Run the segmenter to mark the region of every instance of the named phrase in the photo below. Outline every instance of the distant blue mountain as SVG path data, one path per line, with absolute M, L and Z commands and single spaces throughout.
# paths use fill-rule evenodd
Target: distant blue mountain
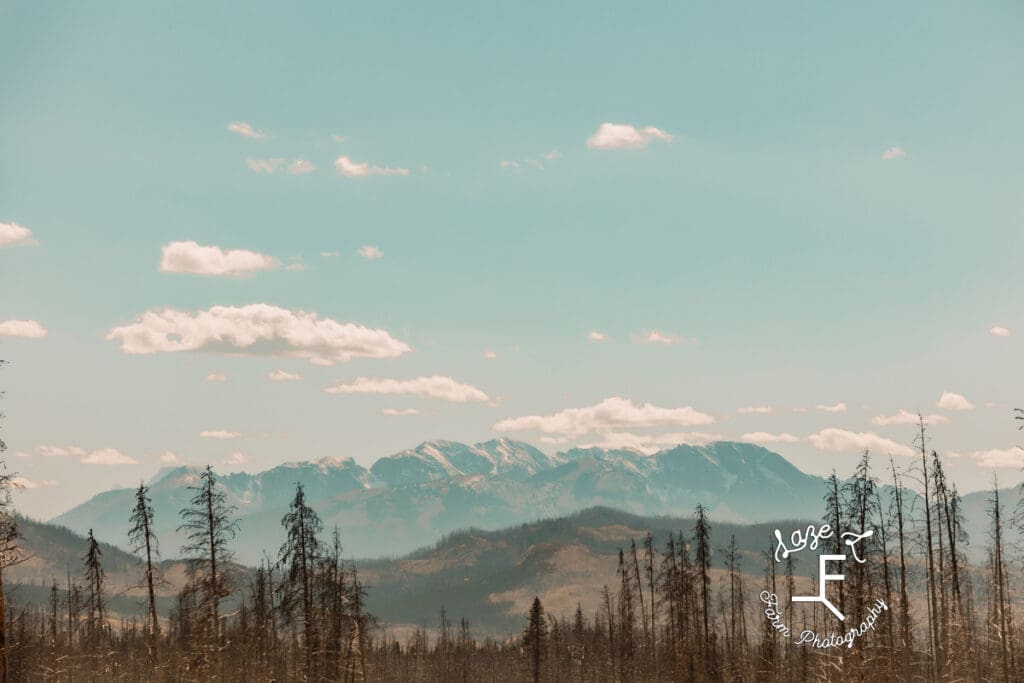
M 299 481 L 305 488 L 308 502 L 320 513 L 326 530 L 338 525 L 349 555 L 364 557 L 400 555 L 433 542 L 453 531 L 470 527 L 494 529 L 547 517 L 561 516 L 600 504 L 640 515 L 689 515 L 699 502 L 708 507 L 715 520 L 743 523 L 820 516 L 823 479 L 803 473 L 775 452 L 747 443 L 719 442 L 699 447 L 682 445 L 650 455 L 627 449 L 574 449 L 551 456 L 526 443 L 503 438 L 473 445 L 435 440 L 378 460 L 368 470 L 347 457 L 288 463 L 263 472 L 226 474 L 219 480 L 230 503 L 237 507 L 240 531 L 233 547 L 240 562 L 257 563 L 265 551 L 274 557 L 283 537 L 280 521 Z M 125 548 L 133 491 L 125 489 L 105 492 L 51 520 L 79 532 L 93 528 L 98 538 Z M 158 532 L 166 557 L 176 556 L 181 539 L 175 528 L 199 470 L 193 466 L 163 469 L 150 484 Z

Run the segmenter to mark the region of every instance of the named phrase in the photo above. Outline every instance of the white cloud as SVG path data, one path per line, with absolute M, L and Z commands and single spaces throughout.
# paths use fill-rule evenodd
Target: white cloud
M 206 376 L 206 381 L 213 382 L 224 382 L 228 381 L 228 376 L 223 373 L 211 373 Z
M 554 149 L 546 153 L 542 154 L 537 157 L 528 157 L 521 160 L 514 160 L 502 159 L 499 164 L 502 169 L 510 169 L 518 172 L 524 167 L 528 167 L 543 171 L 545 168 L 545 162 L 555 161 L 562 157 L 561 151 Z
M 301 175 L 311 173 L 316 170 L 316 166 L 310 161 L 303 159 L 295 159 L 288 165 L 287 170 L 288 173 L 294 175 Z
M 322 251 L 321 256 L 325 258 L 335 258 L 340 256 L 340 251 L 334 250 L 336 251 Z
M 1010 447 L 1012 448 L 981 450 L 963 454 L 976 461 L 978 466 L 989 468 L 1007 468 L 1020 469 L 1024 464 L 1024 450 L 1018 447 Z
M 434 375 L 429 377 L 421 377 L 409 380 L 400 380 L 388 378 L 374 378 L 360 377 L 349 383 L 344 383 L 324 390 L 331 394 L 364 394 L 412 395 L 420 397 L 459 403 L 473 401 L 485 401 L 489 399 L 483 391 L 470 385 L 458 382 L 450 377 Z
M 159 272 L 193 274 L 217 276 L 245 277 L 259 271 L 274 270 L 280 268 L 280 261 L 272 256 L 243 249 L 224 250 L 216 245 L 207 246 L 201 245 L 194 241 L 178 241 L 162 246 Z
M 91 452 L 80 460 L 84 464 L 105 466 L 138 464 L 138 461 L 131 457 L 124 454 L 118 450 L 113 448 L 103 448 Z
M 346 137 L 338 134 L 332 134 L 331 137 L 332 140 L 337 143 L 343 143 L 346 141 Z
M 384 252 L 376 246 L 370 245 L 363 245 L 357 252 L 358 255 L 367 260 L 375 260 L 380 259 L 384 256 Z
M 248 158 L 246 162 L 249 168 L 254 172 L 259 173 L 274 174 L 285 164 L 287 160 L 283 158 L 274 158 L 260 159 Z
M 12 222 L 8 223 L 0 222 L 0 248 L 15 246 L 28 246 L 38 244 L 33 238 L 31 230 Z
M 83 448 L 75 446 L 58 447 L 56 446 L 41 445 L 36 447 L 36 454 L 43 457 L 63 457 L 67 456 L 80 457 L 85 457 L 89 452 Z
M 609 339 L 608 335 L 602 332 L 598 331 L 591 331 L 588 335 L 588 340 L 596 342 L 603 342 Z
M 27 338 L 41 338 L 47 336 L 48 332 L 46 328 L 38 322 L 34 320 L 13 320 L 0 321 L 0 336 L 18 337 Z
M 266 377 L 271 381 L 278 382 L 302 380 L 301 374 L 290 373 L 286 371 L 278 369 L 267 373 Z
M 744 434 L 739 438 L 743 441 L 760 444 L 771 443 L 794 443 L 800 441 L 800 437 L 787 433 L 780 433 L 776 434 L 765 432 L 754 432 Z
M 31 452 L 20 451 L 14 454 L 18 457 L 28 458 L 35 457 L 76 457 L 84 464 L 97 465 L 108 465 L 137 464 L 136 460 L 114 448 L 101 448 L 90 451 L 84 448 L 76 446 L 67 446 L 61 447 L 45 445 L 39 445 Z
M 907 155 L 906 151 L 902 148 L 898 146 L 894 146 L 887 149 L 882 153 L 881 158 L 883 160 L 891 160 L 900 159 L 906 157 Z
M 807 437 L 813 446 L 819 450 L 831 452 L 846 452 L 859 453 L 866 450 L 899 456 L 913 456 L 915 451 L 908 446 L 869 432 L 854 432 L 836 428 L 827 428 Z
M 715 421 L 714 417 L 698 411 L 691 407 L 663 408 L 647 403 L 640 403 L 619 397 L 611 397 L 591 406 L 580 408 L 571 408 L 546 416 L 526 416 L 501 420 L 492 427 L 496 431 L 530 431 L 576 437 L 591 433 L 602 434 L 625 428 L 643 428 L 667 426 L 689 426 L 710 424 Z
M 14 476 L 11 481 L 11 482 L 16 489 L 28 490 L 56 486 L 58 483 L 54 480 L 43 480 L 37 481 L 31 480 L 22 476 Z
M 203 438 L 209 438 L 223 440 L 235 439 L 240 437 L 242 433 L 228 430 L 218 429 L 220 430 L 205 430 L 200 432 L 199 436 Z
M 1001 326 L 993 326 L 989 328 L 989 332 L 991 335 L 1003 337 L 1008 337 L 1012 334 L 1008 328 Z
M 664 333 L 657 330 L 649 330 L 633 336 L 632 341 L 637 344 L 660 345 L 674 345 L 684 343 L 686 340 L 677 335 Z
M 265 133 L 256 129 L 248 123 L 244 122 L 233 122 L 227 125 L 227 130 L 246 138 L 255 139 L 261 139 L 265 137 Z
M 386 330 L 370 328 L 353 323 L 341 323 L 329 318 L 319 318 L 316 313 L 299 310 L 291 311 L 267 304 L 251 304 L 243 307 L 217 306 L 193 314 L 173 309 L 154 310 L 143 313 L 132 323 L 112 328 L 106 336 L 107 340 L 120 341 L 122 351 L 129 354 L 146 354 L 167 352 L 198 351 L 221 352 L 235 354 L 304 358 L 317 365 L 331 365 L 357 358 L 393 358 L 412 351 L 407 344 L 392 337 Z
M 969 411 L 975 408 L 974 404 L 967 400 L 963 395 L 948 391 L 945 391 L 937 402 L 936 407 L 946 410 L 957 411 Z
M 373 166 L 366 162 L 357 162 L 345 155 L 336 158 L 335 167 L 338 173 L 347 177 L 365 177 L 375 175 L 390 175 L 407 176 L 411 173 L 408 168 L 396 167 L 398 168 Z
M 916 413 L 902 409 L 892 415 L 880 415 L 876 416 L 871 419 L 871 423 L 879 426 L 900 425 L 916 425 L 919 421 L 919 415 Z M 922 416 L 927 424 L 935 424 L 948 422 L 949 418 L 941 415 L 933 414 Z
M 290 162 L 284 158 L 279 157 L 262 159 L 252 158 L 248 158 L 246 162 L 251 171 L 258 173 L 273 174 L 281 170 L 290 175 L 301 175 L 311 173 L 316 170 L 316 166 L 311 162 L 301 158 L 295 159 Z
M 239 451 L 234 451 L 226 458 L 222 462 L 226 465 L 239 465 L 247 463 L 247 458 L 243 452 Z
M 672 141 L 674 136 L 666 132 L 654 127 L 637 128 L 628 124 L 618 124 L 605 122 L 601 124 L 596 131 L 587 141 L 587 146 L 592 149 L 639 149 L 644 148 L 653 140 Z
M 816 409 L 825 412 L 834 413 L 847 412 L 847 404 L 844 402 L 839 402 L 833 405 L 822 405 L 820 404 L 816 406 Z
M 166 451 L 159 456 L 159 461 L 166 464 L 176 464 L 181 462 L 180 457 L 176 454 L 170 451 Z
M 498 353 L 492 350 L 488 350 L 483 353 L 484 358 L 489 360 L 493 360 L 498 358 Z
M 737 409 L 737 413 L 744 414 L 772 414 L 776 411 L 770 406 L 745 406 Z
M 403 416 L 416 415 L 420 414 L 420 410 L 413 408 L 400 409 L 390 408 L 385 408 L 381 411 L 383 415 L 394 416 Z
M 682 444 L 693 446 L 702 446 L 722 439 L 722 435 L 697 432 L 679 432 L 650 435 L 643 435 L 627 432 L 608 432 L 601 435 L 601 441 L 581 445 L 582 448 L 625 449 L 638 451 L 649 455 L 664 449 Z

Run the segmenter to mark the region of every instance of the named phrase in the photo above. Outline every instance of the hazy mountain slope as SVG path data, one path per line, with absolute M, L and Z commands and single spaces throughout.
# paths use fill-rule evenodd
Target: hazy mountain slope
M 493 529 L 546 517 L 562 516 L 598 504 L 638 514 L 687 515 L 700 502 L 720 521 L 748 522 L 819 515 L 822 479 L 801 472 L 778 454 L 751 444 L 720 442 L 701 447 L 680 446 L 648 456 L 631 450 L 575 449 L 551 457 L 526 443 L 500 439 L 471 446 L 449 441 L 433 441 L 379 460 L 368 470 L 347 458 L 285 464 L 257 474 L 241 473 L 227 475 L 220 480 L 229 501 L 237 507 L 240 532 L 235 546 L 239 561 L 255 564 L 265 551 L 275 555 L 283 537 L 280 522 L 297 482 L 304 484 L 308 502 L 319 512 L 327 529 L 337 524 L 345 537 L 348 551 L 358 556 L 402 555 L 457 529 L 472 527 Z M 126 544 L 127 517 L 131 507 L 131 490 L 108 491 L 52 520 L 82 533 L 94 527 L 98 536 L 122 546 Z M 151 483 L 156 529 L 167 548 L 180 548 L 179 512 L 186 504 L 198 470 L 182 467 L 164 472 Z
M 628 548 L 631 538 L 640 543 L 648 530 L 655 534 L 657 549 L 662 550 L 670 530 L 692 535 L 692 518 L 642 517 L 606 508 L 592 508 L 567 517 L 544 520 L 494 531 L 470 530 L 456 532 L 403 558 L 356 561 L 361 579 L 368 588 L 368 607 L 389 628 L 419 625 L 433 626 L 443 605 L 451 616 L 467 616 L 477 633 L 506 635 L 517 628 L 530 598 L 539 594 L 554 614 L 569 613 L 579 601 L 588 610 L 596 608 L 603 584 L 614 584 L 618 547 Z M 10 598 L 16 607 L 47 604 L 49 584 L 55 579 L 63 592 L 68 569 L 80 583 L 86 539 L 61 527 L 25 520 L 22 524 L 29 561 L 6 570 Z M 142 615 L 144 607 L 141 567 L 133 556 L 112 546 L 102 544 L 109 608 L 116 615 Z M 743 526 L 712 520 L 713 566 L 720 568 L 722 563 L 719 551 L 735 534 L 752 590 L 763 569 L 762 554 L 771 538 L 771 525 Z M 172 559 L 161 563 L 167 582 L 158 588 L 159 609 L 164 618 L 174 605 L 174 593 L 184 585 L 184 564 Z M 246 567 L 234 567 L 235 586 L 248 586 Z M 784 528 L 794 528 L 806 522 L 783 522 Z M 228 604 L 238 600 L 238 592 Z

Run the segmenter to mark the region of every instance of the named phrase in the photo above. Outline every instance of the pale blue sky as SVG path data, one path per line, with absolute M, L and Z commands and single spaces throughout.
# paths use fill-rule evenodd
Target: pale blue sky
M 6 434 L 13 468 L 40 487 L 19 495 L 27 512 L 48 517 L 104 488 L 149 477 L 167 450 L 186 462 L 261 469 L 286 460 L 348 454 L 365 463 L 428 438 L 486 440 L 499 420 L 589 406 L 613 396 L 671 409 L 688 406 L 716 418 L 714 424 L 606 429 L 616 433 L 793 434 L 800 441 L 770 445 L 808 471 L 848 470 L 855 455 L 823 449 L 807 438 L 829 427 L 908 443 L 913 428 L 871 424 L 871 417 L 918 409 L 950 419 L 934 429 L 936 448 L 957 452 L 1006 451 L 951 459 L 954 475 L 967 490 L 984 486 L 993 471 L 981 462 L 1014 462 L 1011 408 L 1021 401 L 1024 269 L 1022 25 L 1024 10 L 1018 3 L 787 4 L 742 3 L 429 3 L 179 3 L 169 4 L 0 3 L 0 222 L 29 228 L 37 245 L 0 247 L 0 320 L 36 320 L 49 331 L 43 339 L 0 336 Z M 400 357 L 315 366 L 303 360 L 193 352 L 126 355 L 105 334 L 150 309 L 189 311 L 262 303 L 382 329 L 414 349 Z M 188 240 L 306 265 L 238 278 L 158 272 L 163 245 Z M 363 377 L 406 379 L 444 375 L 485 392 L 491 400 L 460 403 L 397 395 L 328 395 L 324 388 Z M 586 142 L 604 122 L 656 128 L 674 136 L 636 149 L 590 149 Z M 44 446 L 118 449 L 138 465 L 85 465 L 79 456 L 40 456 Z M 334 169 L 341 155 L 375 166 L 410 169 L 407 176 L 346 177 Z M 311 161 L 312 174 L 255 173 L 246 160 Z M 945 390 L 964 395 L 976 409 L 944 412 L 933 405 Z M 697 342 L 646 346 L 631 339 L 652 329 Z M 231 122 L 246 122 L 265 136 L 251 139 L 226 130 Z M 231 440 L 200 438 L 199 431 L 224 429 L 243 435 Z M 280 368 L 304 378 L 272 384 L 264 375 Z M 594 432 L 545 449 L 608 440 Z M 765 405 L 774 414 L 737 414 L 738 407 Z M 369 261 L 355 252 L 376 245 L 385 256 Z M 420 415 L 381 415 L 383 408 L 419 409 Z M 1019 481 L 1017 467 L 997 469 L 1004 481 Z M 506 433 L 541 445 L 537 431 Z M 212 371 L 227 374 L 228 382 L 205 382 Z M 220 464 L 238 450 L 245 465 Z M 847 412 L 814 410 L 841 401 Z M 882 159 L 894 147 L 906 156 Z

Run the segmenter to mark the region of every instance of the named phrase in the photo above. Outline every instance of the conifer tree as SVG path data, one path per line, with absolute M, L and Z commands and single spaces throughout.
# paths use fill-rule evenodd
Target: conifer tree
M 233 559 L 228 545 L 237 532 L 237 523 L 234 519 L 235 508 L 227 503 L 226 495 L 217 485 L 217 478 L 209 464 L 200 474 L 198 483 L 187 488 L 193 494 L 188 506 L 180 511 L 182 522 L 177 531 L 183 531 L 187 539 L 181 550 L 182 554 L 191 559 L 200 580 L 198 588 L 202 590 L 204 607 L 207 614 L 207 631 L 209 640 L 206 645 L 208 657 L 212 657 L 221 644 L 220 601 L 230 593 L 224 573 L 224 566 Z
M 132 552 L 139 556 L 144 568 L 144 580 L 147 591 L 149 619 L 150 653 L 154 668 L 159 671 L 160 665 L 159 649 L 160 633 L 155 594 L 155 585 L 159 582 L 155 561 L 159 556 L 158 542 L 153 530 L 153 519 L 154 513 L 148 488 L 141 482 L 135 494 L 135 506 L 129 519 L 131 526 L 129 537 Z
M 87 645 L 91 648 L 97 648 L 102 640 L 106 624 L 104 586 L 104 570 L 102 564 L 102 552 L 90 528 L 87 538 L 88 549 L 86 555 L 82 558 L 84 565 L 84 578 L 86 586 L 87 615 L 86 628 Z
M 523 645 L 528 655 L 532 680 L 537 683 L 541 680 L 542 662 L 548 641 L 548 626 L 545 612 L 539 597 L 535 596 L 528 614 L 528 622 L 523 634 Z
M 305 677 L 311 675 L 312 655 L 315 645 L 313 614 L 313 587 L 315 565 L 320 555 L 320 545 L 318 535 L 322 529 L 322 523 L 315 511 L 306 504 L 304 489 L 301 484 L 297 484 L 295 494 L 288 511 L 281 521 L 286 530 L 286 539 L 279 552 L 279 563 L 284 569 L 285 575 L 281 586 L 283 595 L 282 604 L 284 613 L 290 615 L 297 609 L 301 611 L 303 642 L 303 669 Z

